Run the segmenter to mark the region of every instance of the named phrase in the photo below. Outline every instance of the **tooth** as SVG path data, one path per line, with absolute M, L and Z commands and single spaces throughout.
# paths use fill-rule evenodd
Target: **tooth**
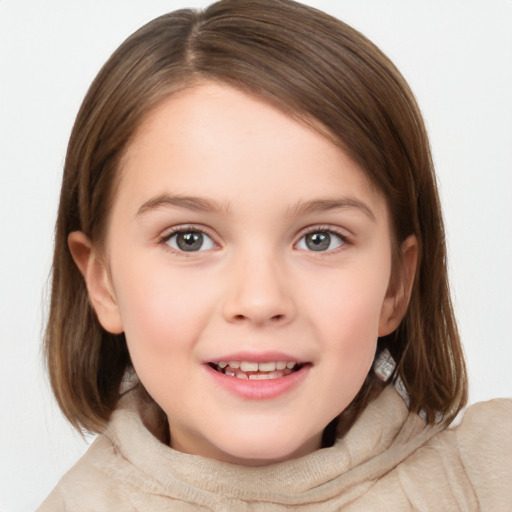
M 259 376 L 256 374 L 250 374 L 248 377 L 249 380 L 259 380 Z
M 263 374 L 259 374 L 258 377 L 259 380 L 269 380 L 271 378 L 269 374 L 265 373 L 261 373 Z
M 279 370 L 284 370 L 286 367 L 286 362 L 282 361 L 280 361 L 276 363 L 276 369 Z
M 235 376 L 235 373 L 229 371 L 225 371 L 225 375 L 231 376 Z
M 249 377 L 247 376 L 248 375 L 242 372 L 238 372 L 236 375 L 237 378 L 245 380 L 248 380 Z
M 254 362 L 242 361 L 240 365 L 240 369 L 245 372 L 250 371 L 258 371 L 258 363 Z
M 239 369 L 240 367 L 240 362 L 236 361 L 231 361 L 227 364 L 233 369 Z
M 259 363 L 258 367 L 259 371 L 267 372 L 274 371 L 276 368 L 276 363 L 274 362 L 268 362 L 266 363 Z
M 295 362 L 288 362 L 287 361 L 286 366 L 288 369 L 293 369 L 296 364 Z
M 283 376 L 283 373 L 280 371 L 272 371 L 274 372 L 270 372 L 268 375 L 270 379 L 274 379 L 279 378 Z
M 229 364 L 226 362 L 222 361 L 217 364 L 221 369 L 223 369 Z

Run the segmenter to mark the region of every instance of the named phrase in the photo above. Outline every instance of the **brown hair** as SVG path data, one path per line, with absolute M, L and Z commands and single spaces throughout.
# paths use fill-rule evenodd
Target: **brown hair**
M 355 160 L 386 199 L 392 220 L 395 273 L 400 271 L 400 243 L 413 233 L 419 242 L 419 260 L 409 307 L 398 330 L 379 341 L 379 348 L 388 347 L 398 364 L 392 379 L 402 378 L 410 395 L 410 410 L 424 410 L 430 423 L 440 414 L 448 421 L 465 405 L 467 390 L 465 367 L 449 293 L 443 223 L 429 145 L 422 117 L 409 87 L 389 59 L 360 33 L 329 15 L 289 0 L 223 0 L 200 12 L 182 9 L 155 19 L 130 36 L 108 60 L 92 84 L 79 111 L 68 146 L 57 222 L 50 312 L 45 339 L 46 354 L 53 391 L 64 414 L 75 427 L 100 432 L 117 403 L 122 376 L 131 364 L 123 334 L 114 336 L 102 329 L 89 303 L 85 285 L 66 244 L 69 233 L 80 229 L 96 243 L 103 241 L 122 156 L 145 115 L 169 94 L 199 79 L 225 83 L 268 100 L 288 114 L 326 128 L 325 133 Z M 344 415 L 353 419 L 381 387 L 372 372 Z

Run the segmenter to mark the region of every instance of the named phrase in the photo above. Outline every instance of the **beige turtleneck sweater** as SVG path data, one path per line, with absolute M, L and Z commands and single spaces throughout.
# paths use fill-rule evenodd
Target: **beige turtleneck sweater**
M 392 386 L 388 386 L 376 400 L 369 405 L 348 433 L 332 446 L 298 459 L 259 468 L 241 467 L 175 451 L 156 438 L 159 427 L 155 407 L 140 401 L 132 391 L 122 398 L 105 433 L 99 436 L 88 451 L 62 479 L 40 508 L 38 512 L 185 511 L 345 511 L 349 512 L 454 511 L 512 512 L 512 401 L 503 398 L 468 408 L 460 427 L 443 430 L 439 426 L 427 427 L 420 417 L 409 413 L 402 399 Z

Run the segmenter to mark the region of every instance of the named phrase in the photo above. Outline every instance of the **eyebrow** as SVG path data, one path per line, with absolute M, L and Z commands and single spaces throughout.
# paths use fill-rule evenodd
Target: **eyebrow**
M 164 207 L 175 207 L 182 208 L 194 211 L 210 213 L 229 213 L 230 209 L 229 204 L 225 204 L 209 199 L 191 196 L 172 195 L 166 194 L 160 194 L 146 201 L 137 211 L 136 216 L 139 216 L 154 210 Z
M 299 201 L 289 210 L 296 215 L 327 211 L 339 209 L 355 209 L 360 211 L 375 223 L 376 217 L 370 207 L 363 202 L 355 198 L 351 198 L 341 197 L 343 198 L 319 199 L 308 201 Z
M 231 210 L 230 205 L 222 203 L 209 199 L 199 197 L 163 194 L 160 194 L 146 201 L 138 210 L 136 216 L 140 216 L 151 211 L 164 207 L 177 207 L 199 212 L 228 214 Z M 355 209 L 360 211 L 368 217 L 371 221 L 376 221 L 376 217 L 370 208 L 363 202 L 354 198 L 336 198 L 332 199 L 318 199 L 307 201 L 298 201 L 294 206 L 289 209 L 290 213 L 298 215 L 341 209 Z

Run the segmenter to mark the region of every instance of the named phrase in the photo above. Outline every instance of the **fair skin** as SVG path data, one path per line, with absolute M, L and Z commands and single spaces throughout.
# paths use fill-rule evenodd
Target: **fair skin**
M 145 388 L 168 416 L 173 449 L 243 465 L 262 465 L 308 454 L 320 447 L 323 428 L 351 403 L 371 368 L 378 337 L 392 332 L 401 320 L 411 286 L 416 257 L 416 242 L 412 236 L 402 245 L 405 269 L 403 286 L 391 286 L 391 240 L 388 214 L 384 198 L 369 184 L 362 171 L 347 155 L 323 136 L 261 100 L 226 86 L 206 83 L 175 93 L 147 116 L 125 154 L 103 251 L 78 231 L 69 236 L 70 250 L 85 278 L 92 303 L 103 328 L 114 333 L 124 332 L 134 367 Z

